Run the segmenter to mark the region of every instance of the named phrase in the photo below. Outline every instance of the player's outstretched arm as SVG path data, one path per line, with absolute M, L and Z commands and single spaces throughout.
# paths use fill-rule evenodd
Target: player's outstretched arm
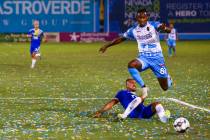
M 33 36 L 31 34 L 27 34 L 26 37 L 31 38 Z
M 43 34 L 42 42 L 43 40 L 43 42 L 47 42 L 47 38 L 45 34 Z
M 162 23 L 158 28 L 158 30 L 162 31 L 166 33 L 170 33 L 171 32 L 171 28 L 167 27 L 165 23 Z
M 109 110 L 120 101 L 117 99 L 113 99 L 106 104 L 99 110 L 95 113 L 93 117 L 96 118 L 100 117 L 103 113 Z
M 108 48 L 115 45 L 120 43 L 126 40 L 126 38 L 124 37 L 119 37 L 115 39 L 111 42 L 107 44 L 106 44 L 99 49 L 99 52 L 104 53 L 106 50 Z

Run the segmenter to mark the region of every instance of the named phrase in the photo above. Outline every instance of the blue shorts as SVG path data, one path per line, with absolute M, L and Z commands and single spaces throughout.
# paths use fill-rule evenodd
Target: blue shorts
M 38 53 L 40 48 L 40 46 L 31 46 L 30 48 L 30 52 L 31 54 L 36 53 Z
M 141 104 L 136 107 L 130 114 L 129 117 L 132 118 L 133 118 L 148 119 L 152 117 L 156 112 L 152 111 L 152 104 L 148 105 L 149 106 L 144 106 L 142 102 Z
M 168 39 L 167 41 L 167 45 L 170 47 L 175 47 L 176 45 L 176 41 L 171 39 Z
M 141 62 L 142 66 L 142 70 L 140 72 L 147 70 L 149 68 L 151 69 L 158 79 L 159 78 L 167 78 L 168 76 L 167 67 L 166 69 L 164 58 L 162 54 L 162 52 L 158 52 L 160 53 L 140 53 L 137 59 L 137 60 Z
M 147 119 L 151 118 L 154 114 L 155 115 L 156 112 L 152 111 L 152 104 L 151 104 L 147 106 L 145 106 L 141 104 L 142 105 L 137 106 L 137 108 L 128 116 L 131 118 Z
M 139 118 L 148 119 L 152 117 L 154 115 L 155 115 L 156 112 L 152 111 L 152 104 L 149 105 L 144 107 L 140 116 L 139 117 Z

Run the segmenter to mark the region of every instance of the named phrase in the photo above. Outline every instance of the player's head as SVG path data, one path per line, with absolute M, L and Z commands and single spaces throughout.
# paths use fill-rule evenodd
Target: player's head
M 171 22 L 170 21 L 169 26 L 170 28 L 174 28 L 174 24 Z
M 35 29 L 38 29 L 39 27 L 39 21 L 38 20 L 34 20 L 33 23 Z
M 148 21 L 149 15 L 146 10 L 147 9 L 139 9 L 137 12 L 136 19 L 140 26 L 142 26 L 146 25 L 147 21 Z
M 135 90 L 136 92 L 136 81 L 133 79 L 130 78 L 126 80 L 126 88 L 129 90 L 134 92 Z

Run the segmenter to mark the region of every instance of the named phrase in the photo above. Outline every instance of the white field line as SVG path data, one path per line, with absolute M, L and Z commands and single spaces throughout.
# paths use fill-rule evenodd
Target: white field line
M 85 100 L 107 100 L 112 98 L 55 98 L 43 97 L 39 97 L 37 98 L 0 98 L 0 100 L 59 100 L 70 101 Z M 156 99 L 161 100 L 170 101 L 183 105 L 187 106 L 194 109 L 198 109 L 204 111 L 208 111 L 206 112 L 210 113 L 210 110 L 206 108 L 204 108 L 191 104 L 185 102 L 174 98 L 167 98 L 164 97 L 160 98 L 147 98 L 147 100 L 158 100 Z
M 210 113 L 210 110 L 206 108 L 204 108 L 194 105 L 190 104 L 180 100 L 173 98 L 167 98 L 167 100 L 175 102 L 179 104 L 187 106 L 194 109 L 200 109 L 198 110 L 208 111 L 206 112 Z

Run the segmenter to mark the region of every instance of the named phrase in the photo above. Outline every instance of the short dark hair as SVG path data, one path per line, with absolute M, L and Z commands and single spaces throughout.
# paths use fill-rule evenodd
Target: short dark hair
M 126 85 L 128 81 L 133 80 L 135 79 L 129 78 L 127 79 L 126 80 Z
M 137 13 L 147 13 L 147 11 L 144 7 L 143 9 L 138 9 Z

